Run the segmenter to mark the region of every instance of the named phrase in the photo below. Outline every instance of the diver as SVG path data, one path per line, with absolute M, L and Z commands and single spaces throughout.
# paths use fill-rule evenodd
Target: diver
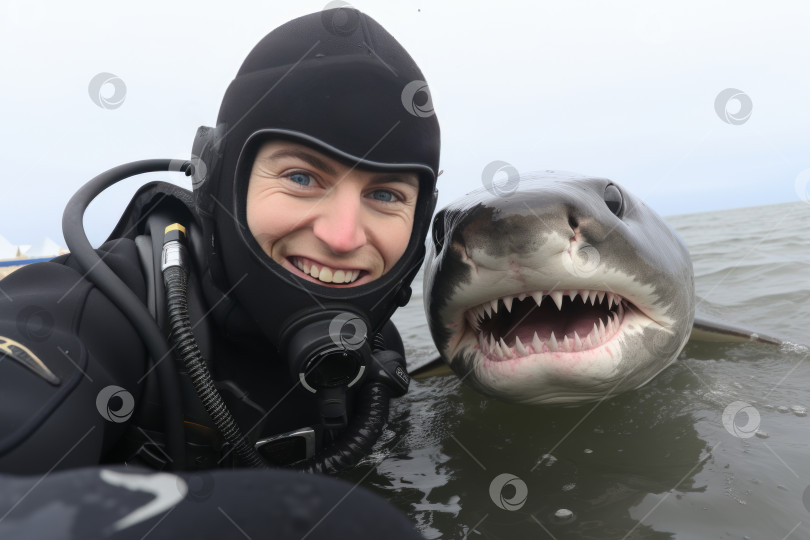
M 248 55 L 224 96 L 215 127 L 198 129 L 190 160 L 145 160 L 116 167 L 90 181 L 67 203 L 62 226 L 71 254 L 24 267 L 2 281 L 0 300 L 0 474 L 7 475 L 0 484 L 0 533 L 71 528 L 122 538 L 155 530 L 150 537 L 187 531 L 221 537 L 233 523 L 212 517 L 193 526 L 179 516 L 241 512 L 242 520 L 232 519 L 249 535 L 266 533 L 270 524 L 278 538 L 352 531 L 353 537 L 417 537 L 408 520 L 375 496 L 332 478 L 278 469 L 333 473 L 352 466 L 368 454 L 386 422 L 389 400 L 408 390 L 403 344 L 389 317 L 410 299 L 410 284 L 423 262 L 425 239 L 436 200 L 440 132 L 421 71 L 401 45 L 374 20 L 354 9 L 340 8 L 297 18 L 270 32 Z M 163 170 L 180 171 L 192 177 L 192 192 L 164 182 L 150 182 L 138 190 L 105 244 L 93 251 L 81 227 L 84 209 L 105 187 L 135 174 Z M 140 508 L 162 489 L 168 505 L 151 515 Z M 294 513 L 292 524 L 277 516 L 280 507 Z

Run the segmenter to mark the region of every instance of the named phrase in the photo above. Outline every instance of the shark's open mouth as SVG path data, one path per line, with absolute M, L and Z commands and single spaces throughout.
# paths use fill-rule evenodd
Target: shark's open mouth
M 502 361 L 537 354 L 560 352 L 577 352 L 598 348 L 611 340 L 619 330 L 626 312 L 633 309 L 633 305 L 623 297 L 610 292 L 589 290 L 555 290 L 519 294 L 493 300 L 469 309 L 465 315 L 468 324 L 477 337 L 479 349 L 490 361 Z

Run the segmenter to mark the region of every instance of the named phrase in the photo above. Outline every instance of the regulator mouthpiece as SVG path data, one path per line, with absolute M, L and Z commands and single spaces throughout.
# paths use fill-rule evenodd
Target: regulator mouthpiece
M 371 356 L 371 350 L 367 337 L 368 324 L 363 318 L 351 312 L 336 310 L 325 310 L 300 317 L 287 328 L 282 339 L 282 351 L 287 359 L 292 377 L 301 383 L 303 389 L 315 395 L 318 401 L 322 422 L 326 428 L 342 428 L 348 425 L 346 398 L 348 388 L 361 385 L 366 375 Z

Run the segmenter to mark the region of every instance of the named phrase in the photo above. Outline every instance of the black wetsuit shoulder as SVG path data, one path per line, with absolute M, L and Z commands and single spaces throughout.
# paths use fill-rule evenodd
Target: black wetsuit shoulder
M 97 407 L 97 399 L 102 389 L 113 386 L 123 388 L 137 398 L 139 394 L 138 382 L 146 370 L 146 352 L 138 334 L 117 307 L 87 280 L 71 256 L 67 254 L 52 261 L 25 266 L 0 281 L 0 338 L 4 353 L 0 358 L 0 471 L 26 473 L 95 464 L 123 433 L 124 425 L 104 419 L 106 409 Z M 141 299 L 146 292 L 133 240 L 122 239 L 105 243 L 98 251 L 105 261 Z

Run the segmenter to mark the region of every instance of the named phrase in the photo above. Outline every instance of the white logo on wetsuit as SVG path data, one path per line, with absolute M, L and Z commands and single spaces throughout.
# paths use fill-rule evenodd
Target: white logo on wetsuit
M 101 479 L 112 486 L 122 487 L 132 491 L 141 491 L 153 494 L 155 498 L 147 504 L 136 509 L 113 524 L 114 530 L 121 530 L 132 526 L 170 509 L 185 498 L 189 488 L 183 479 L 175 475 L 167 473 L 141 474 L 120 473 L 112 470 L 101 470 L 100 475 Z

